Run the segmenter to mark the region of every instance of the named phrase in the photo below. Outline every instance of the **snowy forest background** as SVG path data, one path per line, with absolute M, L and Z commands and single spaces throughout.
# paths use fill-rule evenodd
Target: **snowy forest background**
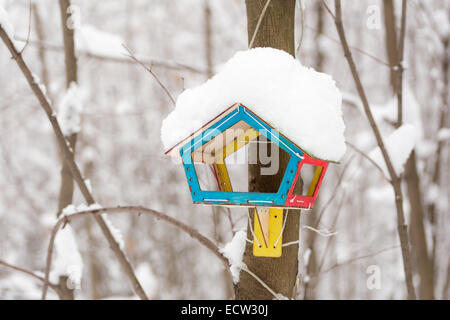
M 102 206 L 141 205 L 165 213 L 195 228 L 223 248 L 236 232 L 247 226 L 246 210 L 232 210 L 232 225 L 226 211 L 192 204 L 182 167 L 164 157 L 160 136 L 161 122 L 173 108 L 169 98 L 150 74 L 123 54 L 122 42 L 148 65 L 175 98 L 185 89 L 202 83 L 236 52 L 247 48 L 247 36 L 245 2 L 241 0 L 214 1 L 202 0 L 115 0 L 101 1 L 73 0 L 78 24 L 75 33 L 78 61 L 78 96 L 81 107 L 81 125 L 77 140 L 76 160 L 89 183 L 97 203 Z M 303 1 L 296 8 L 296 56 L 303 64 L 332 75 L 344 96 L 343 108 L 347 142 L 352 143 L 340 164 L 330 165 L 314 210 L 301 213 L 298 299 L 403 299 L 406 295 L 392 188 L 377 168 L 360 153 L 369 154 L 376 144 L 364 114 L 331 17 L 319 1 Z M 419 296 L 440 299 L 450 298 L 449 171 L 449 74 L 450 2 L 409 0 L 405 46 L 404 103 L 405 122 L 414 123 L 420 138 L 415 147 L 414 153 L 418 176 L 404 175 L 404 205 L 411 234 L 415 286 Z M 43 275 L 50 232 L 56 221 L 60 183 L 61 160 L 52 130 L 36 99 L 3 42 L 0 50 L 0 261 Z M 153 217 L 122 214 L 109 216 L 116 238 L 121 242 L 148 296 L 153 299 L 225 299 L 231 297 L 229 279 L 220 261 L 189 236 Z M 392 133 L 396 101 L 392 90 L 382 1 L 343 1 L 344 22 L 348 38 L 374 114 L 384 136 Z M 93 219 L 89 217 L 70 222 L 76 244 L 69 239 L 61 241 L 50 280 L 58 282 L 58 276 L 67 275 L 72 277 L 76 299 L 136 298 L 114 255 Z M 57 0 L 34 0 L 32 4 L 30 40 L 23 54 L 25 60 L 44 85 L 56 111 L 67 95 L 60 11 Z M 37 299 L 41 297 L 42 282 L 25 273 L 0 265 L 0 299 Z M 30 12 L 28 0 L 0 0 L 0 5 L 6 9 L 14 26 L 16 40 L 27 39 Z M 380 287 L 372 288 L 367 282 L 374 266 L 381 271 Z M 411 203 L 421 203 L 423 216 L 411 223 Z M 309 229 L 321 214 L 320 234 Z M 85 201 L 75 187 L 74 206 Z M 415 180 L 419 192 L 411 191 L 408 178 Z M 400 17 L 401 1 L 395 1 L 396 16 Z M 430 281 L 425 285 L 421 272 L 425 272 Z M 48 298 L 59 298 L 51 289 Z

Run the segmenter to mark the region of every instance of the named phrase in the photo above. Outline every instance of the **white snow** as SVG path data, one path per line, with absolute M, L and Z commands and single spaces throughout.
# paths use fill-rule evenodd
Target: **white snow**
M 59 104 L 58 116 L 58 120 L 62 130 L 65 136 L 69 136 L 78 132 L 79 132 L 80 128 L 81 117 L 80 114 L 82 110 L 81 94 L 80 90 L 75 82 L 72 82 L 62 98 Z
M 126 51 L 122 45 L 124 43 L 122 39 L 118 36 L 114 34 L 100 30 L 93 26 L 89 25 L 82 25 L 81 27 L 76 29 L 75 35 L 76 47 L 77 51 L 83 51 L 91 54 L 105 57 L 116 58 L 123 58 Z
M 404 166 L 411 152 L 414 148 L 417 139 L 416 134 L 416 130 L 414 126 L 410 124 L 404 124 L 404 125 L 395 130 L 390 136 L 383 140 L 388 153 L 393 165 L 395 171 L 398 176 L 403 172 Z M 377 148 L 370 152 L 369 156 L 382 168 L 384 173 L 386 177 L 390 177 L 383 157 L 378 146 Z
M 95 203 L 90 205 L 82 204 L 76 206 L 71 204 L 64 208 L 62 212 L 62 215 L 69 215 L 77 213 L 77 212 L 88 211 L 102 208 L 100 205 Z M 120 230 L 116 227 L 113 224 L 109 219 L 106 213 L 101 214 L 101 215 L 105 221 L 105 222 L 109 228 L 114 238 L 119 245 L 120 249 L 124 249 L 125 244 L 124 241 L 123 236 Z
M 426 199 L 427 204 L 436 204 L 439 199 L 441 195 L 440 189 L 438 185 L 434 184 L 431 184 L 427 189 L 425 196 L 425 201 Z
M 442 37 L 442 38 L 447 37 L 450 35 L 450 29 L 449 18 L 448 13 L 446 9 L 442 8 L 441 10 L 436 10 L 433 14 L 433 18 L 435 21 L 435 25 L 439 26 L 439 32 Z
M 443 141 L 450 140 L 450 128 L 443 128 L 438 131 L 437 136 L 438 141 Z
M 309 261 L 312 251 L 310 248 L 307 248 L 304 253 L 303 258 L 304 264 L 306 267 L 309 263 Z
M 92 193 L 92 185 L 90 179 L 84 179 L 84 181 L 89 192 Z
M 122 233 L 121 232 L 118 228 L 113 225 L 113 224 L 109 219 L 107 215 L 108 214 L 102 214 L 102 216 L 106 224 L 110 230 L 114 238 L 118 244 L 121 250 L 123 250 L 125 246 L 125 244 Z
M 67 276 L 74 286 L 75 289 L 80 286 L 83 267 L 82 259 L 78 249 L 78 247 L 74 238 L 72 228 L 67 224 L 64 229 L 60 230 L 57 234 L 55 241 L 55 259 L 52 268 L 51 276 L 57 283 L 59 276 Z
M 93 210 L 103 208 L 98 204 L 95 203 L 90 205 L 82 204 L 76 206 L 71 204 L 64 208 L 62 212 L 62 215 L 69 215 L 74 214 L 78 212 Z M 121 249 L 123 250 L 125 246 L 125 243 L 121 231 L 116 227 L 113 224 L 109 219 L 106 213 L 101 214 L 106 224 L 110 230 L 114 238 L 118 244 Z
M 403 102 L 402 104 L 403 108 L 402 112 L 403 118 L 403 123 L 413 124 L 416 130 L 416 138 L 422 140 L 423 136 L 423 130 L 422 119 L 420 111 L 420 106 L 413 92 L 406 82 L 403 88 Z M 377 121 L 383 120 L 387 120 L 392 123 L 395 123 L 397 120 L 397 115 L 398 105 L 397 96 L 393 96 L 385 105 L 379 106 L 375 106 L 371 109 Z
M 65 207 L 62 212 L 62 215 L 69 215 L 74 214 L 78 212 L 93 210 L 102 208 L 103 207 L 96 203 L 89 205 L 83 204 L 75 205 L 71 204 Z
M 136 275 L 139 280 L 141 283 L 146 293 L 151 297 L 152 297 L 158 293 L 159 283 L 157 276 L 156 276 L 152 270 L 152 269 L 148 263 L 144 262 L 144 263 L 139 264 L 136 269 Z
M 226 247 L 221 248 L 220 251 L 229 261 L 231 265 L 230 270 L 233 280 L 235 284 L 239 282 L 241 267 L 244 265 L 243 260 L 242 261 L 245 248 L 246 236 L 246 232 L 243 230 L 236 232 L 236 233 L 231 241 L 224 246 Z
M 186 90 L 178 97 L 175 109 L 162 123 L 161 134 L 164 147 L 168 149 L 191 134 L 195 130 L 235 103 L 242 103 L 307 152 L 319 158 L 338 162 L 346 150 L 344 135 L 345 126 L 343 121 L 341 108 L 342 96 L 331 76 L 316 71 L 303 65 L 286 52 L 271 48 L 257 48 L 238 52 L 224 65 L 221 71 L 208 81 L 195 88 Z
M 14 42 L 14 29 L 12 24 L 9 18 L 9 16 L 6 10 L 0 5 L 0 24 L 10 39 Z

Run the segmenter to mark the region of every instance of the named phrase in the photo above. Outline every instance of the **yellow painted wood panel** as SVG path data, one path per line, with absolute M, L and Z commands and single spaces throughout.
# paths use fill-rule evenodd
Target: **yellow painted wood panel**
M 220 185 L 220 190 L 223 191 L 227 192 L 231 192 L 233 191 L 230 178 L 225 164 L 221 164 L 215 163 L 213 165 L 217 174 Z
M 253 240 L 253 255 L 260 257 L 280 257 L 282 253 L 282 235 L 275 248 L 274 245 L 282 231 L 283 219 L 283 209 L 275 208 L 269 208 L 269 214 L 268 247 L 265 246 L 262 230 L 257 217 L 257 213 L 256 208 L 254 212 L 255 216 L 254 223 L 254 231 L 255 235 L 258 240 L 259 241 Z M 258 245 L 258 241 L 259 243 L 261 246 Z

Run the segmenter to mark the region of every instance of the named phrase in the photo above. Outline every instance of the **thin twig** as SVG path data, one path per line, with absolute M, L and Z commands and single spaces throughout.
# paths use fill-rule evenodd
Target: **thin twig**
M 0 265 L 2 265 L 10 269 L 15 270 L 28 275 L 44 283 L 45 283 L 45 279 L 29 270 L 10 264 L 2 260 L 0 260 Z M 49 282 L 48 284 L 50 288 L 52 288 L 59 296 L 59 291 L 60 291 L 57 285 L 54 284 Z
M 319 264 L 317 274 L 318 272 L 319 274 L 322 269 L 325 262 L 326 257 L 329 256 L 328 251 L 331 247 L 332 242 L 335 242 L 335 238 L 334 237 L 330 239 L 327 239 L 326 246 L 322 256 Z M 343 206 L 346 201 L 346 195 L 345 191 L 344 191 L 340 202 L 337 207 L 336 214 L 333 216 L 335 217 L 332 223 L 332 228 L 336 228 L 337 222 L 340 216 L 341 210 Z
M 391 66 L 386 62 L 372 54 L 353 45 L 349 45 L 349 48 L 356 51 L 361 54 L 367 56 L 367 57 L 372 59 L 380 64 L 388 67 L 391 68 Z M 321 36 L 323 36 L 328 39 L 338 44 L 340 44 L 340 41 L 330 36 L 325 34 L 321 34 Z M 318 33 L 317 29 L 308 25 L 305 25 L 305 27 L 314 31 L 317 33 Z
M 352 149 L 366 159 L 373 165 L 377 168 L 385 180 L 390 181 L 385 175 L 384 171 L 383 170 L 371 157 L 361 150 L 354 145 L 347 141 L 346 140 L 346 144 Z
M 325 0 L 322 0 L 322 3 L 324 7 L 325 7 L 328 12 L 333 18 L 333 19 L 337 18 L 335 16 L 327 4 Z
M 35 82 L 35 78 L 20 54 L 15 47 L 12 41 L 4 30 L 0 24 L 0 37 L 6 45 L 15 61 L 25 77 L 29 85 L 39 102 L 52 126 L 58 145 L 61 151 L 73 177 L 78 186 L 81 193 L 89 205 L 94 204 L 95 200 L 88 188 L 79 168 L 74 159 L 73 153 L 66 143 L 67 142 L 63 134 L 55 113 L 48 100 L 38 83 Z M 136 294 L 142 299 L 148 299 L 146 294 L 136 276 L 132 266 L 126 255 L 114 237 L 109 227 L 101 216 L 95 216 L 95 219 L 120 263 L 125 273 L 129 279 Z M 47 291 L 43 291 L 43 297 L 44 299 Z
M 43 290 L 44 291 L 47 285 L 51 268 L 54 245 L 55 239 L 60 227 L 77 218 L 84 217 L 91 215 L 98 217 L 104 214 L 130 213 L 139 215 L 144 214 L 151 215 L 170 224 L 191 236 L 215 255 L 216 255 L 226 268 L 228 271 L 230 266 L 229 261 L 220 251 L 218 247 L 210 240 L 191 227 L 174 218 L 149 208 L 138 206 L 119 206 L 115 207 L 108 207 L 81 211 L 67 215 L 62 215 L 55 224 L 52 230 L 49 243 L 47 250 L 45 273 L 45 282 Z
M 151 67 L 149 67 L 137 58 L 134 54 L 131 49 L 124 44 L 122 44 L 129 54 L 127 56 L 139 64 L 150 73 L 167 95 L 174 106 L 175 106 L 176 102 L 167 88 L 159 79 L 156 75 L 152 70 Z
M 252 36 L 251 40 L 249 44 L 249 49 L 253 48 L 253 45 L 257 34 L 259 30 L 260 26 L 271 0 L 267 0 L 265 5 L 258 19 L 257 24 Z
M 296 55 L 298 55 L 300 51 L 302 44 L 304 35 L 305 21 L 305 17 L 304 13 L 303 2 L 305 0 L 299 0 L 298 3 L 300 8 L 301 18 L 301 28 L 299 42 L 298 46 L 296 50 Z
M 32 0 L 29 0 L 29 11 L 28 28 L 27 35 L 25 43 L 23 47 L 20 52 L 20 54 L 22 54 L 29 43 L 30 36 L 31 32 L 32 14 Z
M 171 70 L 181 70 L 188 71 L 194 73 L 201 74 L 205 74 L 208 72 L 202 69 L 195 66 L 187 65 L 176 61 L 163 59 L 152 57 L 136 54 L 139 60 L 147 64 L 152 65 L 156 67 L 165 68 Z M 134 64 L 135 62 L 131 60 L 126 57 L 116 56 L 110 56 L 104 55 L 86 50 L 77 49 L 77 55 L 82 56 L 104 62 L 122 63 L 129 64 Z M 39 40 L 30 40 L 29 45 L 48 51 L 61 52 L 65 49 L 62 46 L 57 44 L 45 41 Z M 15 36 L 15 40 L 24 42 L 27 40 L 23 37 Z
M 330 197 L 322 208 L 314 225 L 314 228 L 318 228 L 318 227 L 323 216 L 329 205 L 331 204 L 338 193 L 339 188 L 341 185 L 343 181 L 343 179 L 350 165 L 354 158 L 351 158 L 346 164 L 340 175 L 339 174 L 338 180 L 334 189 L 331 196 Z M 313 237 L 308 247 L 311 247 L 314 237 Z
M 401 126 L 403 121 L 403 82 L 404 60 L 403 62 L 404 56 L 404 51 L 406 28 L 407 4 L 406 0 L 402 0 L 402 8 L 401 25 L 399 43 L 399 54 L 397 68 L 398 83 L 397 88 L 397 121 L 396 126 L 397 128 Z
M 345 265 L 350 264 L 356 261 L 364 259 L 375 256 L 384 252 L 398 248 L 399 248 L 399 244 L 394 246 L 388 247 L 372 253 L 352 258 L 343 262 L 339 263 L 337 263 L 320 272 L 316 275 L 313 276 L 316 276 L 326 273 L 334 269 Z

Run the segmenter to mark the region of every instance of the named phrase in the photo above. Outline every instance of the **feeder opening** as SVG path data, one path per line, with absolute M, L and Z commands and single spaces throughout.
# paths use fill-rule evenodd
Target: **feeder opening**
M 259 193 L 270 193 L 277 192 L 280 187 L 281 179 L 284 175 L 285 170 L 281 170 L 280 165 L 280 157 L 289 156 L 286 152 L 268 139 L 262 134 L 243 121 L 239 121 L 228 129 L 216 136 L 200 147 L 191 152 L 191 154 L 199 181 L 199 186 L 202 191 L 249 192 L 249 184 L 248 179 L 249 165 L 253 164 L 257 164 L 261 165 L 258 175 L 272 179 L 269 184 L 272 190 L 260 190 Z M 292 183 L 292 179 L 284 183 Z M 274 178 L 275 174 L 278 178 Z

